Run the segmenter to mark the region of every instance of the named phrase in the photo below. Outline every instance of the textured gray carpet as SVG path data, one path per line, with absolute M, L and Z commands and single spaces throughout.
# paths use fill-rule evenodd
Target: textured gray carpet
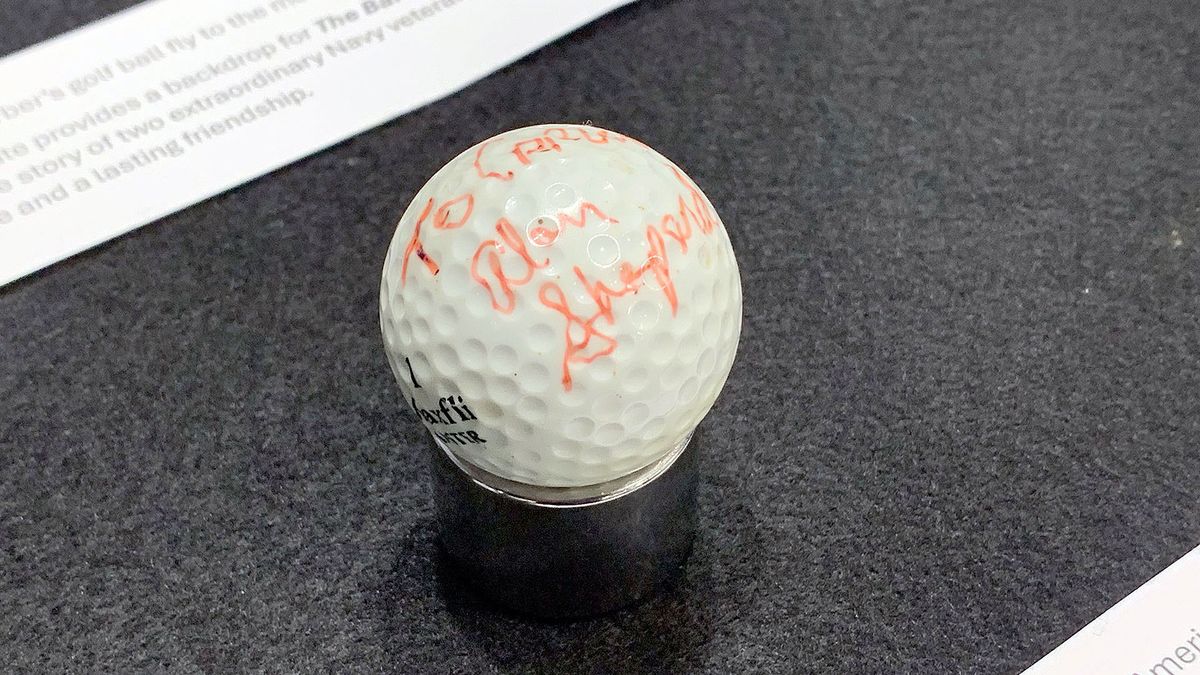
M 0 291 L 0 669 L 48 671 L 750 672 L 1016 672 L 1200 541 L 1200 462 L 1200 12 L 1192 2 L 646 2 L 611 15 L 445 101 L 145 228 Z M 494 612 L 437 569 L 420 439 L 383 360 L 376 305 L 379 268 L 395 221 L 421 183 L 455 151 L 498 131 L 538 121 L 590 121 L 640 137 L 686 167 L 718 206 L 735 242 L 746 291 L 742 351 L 711 420 L 701 491 L 703 528 L 680 586 L 638 608 L 584 624 L 540 625 Z M 126 0 L 0 3 L 0 51 L 8 52 L 133 3 Z

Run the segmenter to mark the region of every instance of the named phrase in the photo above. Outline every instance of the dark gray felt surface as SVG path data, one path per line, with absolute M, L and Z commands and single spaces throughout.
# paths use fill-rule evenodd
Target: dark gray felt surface
M 619 11 L 446 100 L 0 290 L 0 669 L 44 671 L 755 672 L 1016 673 L 1199 542 L 1200 331 L 1200 12 L 1194 2 L 647 2 Z M 494 612 L 437 569 L 420 435 L 399 397 L 381 351 L 376 302 L 380 264 L 395 221 L 424 179 L 461 147 L 528 122 L 589 120 L 642 138 L 687 168 L 718 206 L 736 246 L 746 292 L 741 355 L 708 424 L 711 453 L 703 460 L 702 530 L 682 583 L 645 605 L 592 622 L 547 626 Z M 10 51 L 130 5 L 129 1 L 0 2 L 0 50 Z

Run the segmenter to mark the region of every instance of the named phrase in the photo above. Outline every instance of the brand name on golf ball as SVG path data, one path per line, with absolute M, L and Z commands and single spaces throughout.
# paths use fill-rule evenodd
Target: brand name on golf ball
M 421 408 L 415 398 L 411 398 L 410 403 L 414 411 L 431 429 L 435 435 L 444 443 L 462 445 L 487 443 L 475 430 L 458 432 L 452 431 L 440 431 L 432 428 L 437 425 L 452 425 L 469 422 L 478 419 L 460 396 L 438 398 L 437 407 L 429 408 Z
M 440 397 L 434 407 L 422 408 L 415 396 L 410 397 L 409 402 L 412 409 L 425 423 L 434 435 L 445 444 L 463 445 L 486 444 L 486 440 L 473 430 L 463 431 L 445 431 L 434 428 L 440 426 L 448 426 L 472 422 L 478 419 L 461 395 Z M 405 357 L 405 363 L 409 371 L 409 378 L 414 390 L 423 389 L 413 373 L 410 361 Z

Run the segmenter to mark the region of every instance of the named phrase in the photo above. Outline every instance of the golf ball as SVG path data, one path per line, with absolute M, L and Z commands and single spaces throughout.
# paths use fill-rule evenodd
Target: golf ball
M 683 444 L 713 404 L 731 368 L 741 329 L 741 284 L 728 234 L 709 200 L 681 169 L 645 144 L 616 132 L 581 125 L 541 125 L 507 132 L 477 144 L 453 159 L 422 187 L 400 221 L 386 257 L 381 284 L 381 325 L 388 358 L 406 401 L 438 443 L 461 460 L 506 479 L 544 487 L 586 486 L 621 478 L 661 458 Z

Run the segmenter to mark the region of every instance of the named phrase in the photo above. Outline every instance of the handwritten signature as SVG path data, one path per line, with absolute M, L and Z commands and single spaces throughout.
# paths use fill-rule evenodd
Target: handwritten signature
M 614 352 L 619 341 L 606 331 L 617 322 L 612 306 L 615 299 L 638 293 L 644 284 L 661 291 L 674 317 L 678 312 L 679 299 L 672 276 L 667 240 L 674 242 L 680 255 L 687 255 L 689 242 L 697 232 L 710 236 L 719 221 L 701 192 L 680 170 L 667 163 L 680 188 L 675 209 L 645 226 L 646 258 L 638 264 L 623 260 L 617 268 L 617 279 L 614 285 L 589 277 L 578 264 L 571 271 L 587 293 L 587 307 L 576 311 L 558 281 L 543 281 L 536 292 L 539 303 L 563 316 L 562 386 L 566 392 L 572 389 L 572 367 L 585 365 Z M 469 266 L 471 278 L 487 292 L 493 309 L 502 314 L 511 314 L 518 304 L 516 289 L 533 282 L 536 270 L 546 267 L 550 261 L 532 252 L 514 225 L 503 216 L 494 224 L 495 237 L 482 241 L 475 250 Z M 422 227 L 427 223 L 435 230 L 457 229 L 468 221 L 474 210 L 474 195 L 469 192 L 439 204 L 429 198 L 416 222 L 403 254 L 401 277 L 406 284 L 409 261 L 415 256 L 433 276 L 440 272 L 440 266 L 423 248 Z M 539 153 L 561 152 L 563 143 L 580 142 L 603 144 L 611 142 L 645 144 L 614 132 L 574 127 L 550 127 L 535 137 L 516 141 L 502 158 L 526 166 L 534 162 Z M 593 202 L 583 201 L 574 213 L 562 211 L 556 215 L 558 229 L 535 224 L 527 233 L 535 247 L 549 247 L 569 232 L 568 228 L 583 230 L 592 222 L 619 223 Z M 490 140 L 477 148 L 472 167 L 480 178 L 507 181 L 515 176 L 514 170 L 504 168 L 504 162 L 484 154 Z

